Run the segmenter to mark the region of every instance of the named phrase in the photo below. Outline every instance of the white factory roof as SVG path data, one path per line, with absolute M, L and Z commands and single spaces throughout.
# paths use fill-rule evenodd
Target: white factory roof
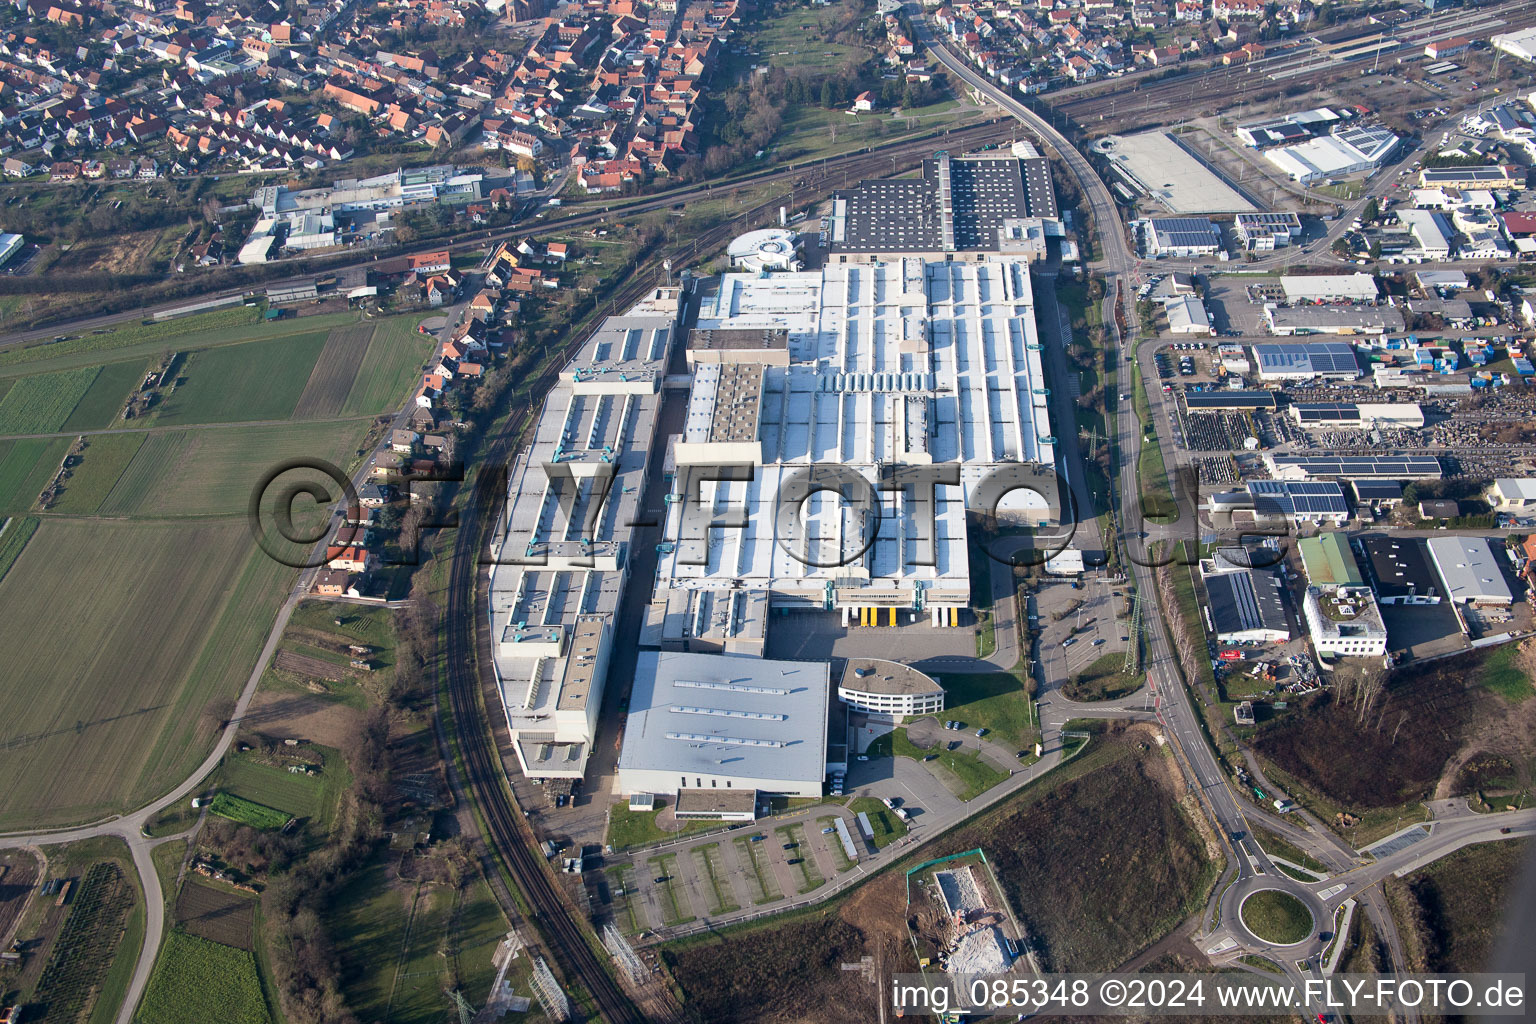
M 1496 34 L 1490 37 L 1490 44 L 1496 48 L 1527 61 L 1536 61 L 1536 26 L 1513 32 Z
M 825 662 L 778 661 L 728 655 L 643 651 L 638 656 L 620 760 L 620 770 L 737 776 L 748 779 L 819 783 L 825 774 L 831 666 Z
M 1348 274 L 1300 275 L 1284 275 L 1279 279 L 1288 303 L 1320 299 L 1330 300 L 1375 301 L 1379 294 L 1378 287 L 1372 275 L 1360 273 Z
M 1385 128 L 1354 128 L 1286 147 L 1270 150 L 1265 153 L 1267 159 L 1298 180 L 1307 181 L 1334 174 L 1349 174 L 1375 164 L 1387 157 L 1399 139 Z
M 1511 603 L 1513 598 L 1488 541 L 1481 537 L 1447 536 L 1431 538 L 1427 543 L 1430 555 L 1452 601 L 1458 603 L 1476 602 Z
M 691 482 L 714 509 L 747 508 L 744 529 L 706 529 L 683 518 L 699 509 L 691 502 L 672 501 L 658 576 L 661 585 L 730 586 L 736 581 L 826 581 L 867 575 L 875 587 L 904 578 L 967 581 L 965 497 L 997 464 L 1055 464 L 1028 263 L 1003 259 L 979 264 L 932 262 L 913 257 L 870 265 L 832 265 L 822 272 L 752 277 L 726 274 L 714 294 L 706 297 L 698 326 L 712 329 L 781 328 L 789 330 L 790 366 L 762 366 L 761 403 L 756 422 L 761 462 L 750 480 Z M 776 540 L 773 510 L 782 485 L 813 463 L 833 463 L 857 473 L 877 487 L 880 465 L 961 463 L 961 483 L 937 486 L 936 566 L 912 564 L 921 517 L 906 514 L 903 493 L 884 494 L 879 535 L 853 565 L 808 566 Z M 799 521 L 806 537 L 832 554 L 859 551 L 862 523 L 851 506 L 826 491 L 806 502 Z M 699 441 L 714 418 L 716 383 L 701 376 L 690 398 L 688 436 Z M 679 488 L 690 485 L 689 473 L 678 473 Z

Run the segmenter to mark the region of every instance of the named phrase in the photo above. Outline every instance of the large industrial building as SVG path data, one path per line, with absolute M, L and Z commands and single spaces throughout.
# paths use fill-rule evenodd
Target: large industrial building
M 1362 273 L 1342 274 L 1282 275 L 1279 281 L 1287 303 L 1334 302 L 1338 301 L 1361 302 L 1375 302 L 1379 297 L 1379 289 L 1376 280 L 1372 275 Z
M 1153 218 L 1139 223 L 1142 250 L 1149 256 L 1155 258 L 1167 256 L 1185 258 L 1214 255 L 1222 245 L 1220 229 L 1212 222 L 1204 218 L 1182 217 L 1178 218 Z
M 1352 345 L 1342 342 L 1316 342 L 1292 344 L 1255 344 L 1252 349 L 1259 379 L 1265 381 L 1305 380 L 1318 378 L 1330 380 L 1353 380 L 1363 375 Z
M 1014 258 L 971 263 L 908 258 L 871 265 L 830 265 L 820 272 L 761 276 L 724 275 L 703 291 L 691 339 L 722 333 L 784 330 L 788 363 L 697 364 L 691 383 L 684 432 L 670 452 L 675 471 L 648 630 L 657 643 L 691 650 L 691 624 L 702 620 L 701 606 L 766 594 L 758 610 L 837 610 L 846 624 L 892 624 L 926 616 L 935 626 L 956 625 L 970 601 L 966 507 L 1039 524 L 1060 518 L 1053 469 L 1055 453 L 1028 263 Z M 933 514 L 913 486 L 892 486 L 898 476 L 958 468 L 958 482 L 933 484 Z
M 1351 127 L 1301 143 L 1265 151 L 1265 157 L 1300 184 L 1306 185 L 1374 170 L 1389 157 L 1398 144 L 1398 137 L 1388 130 L 1380 127 Z
M 1305 306 L 1279 307 L 1271 303 L 1265 305 L 1263 312 L 1265 323 L 1273 334 L 1279 336 L 1291 336 L 1317 334 L 1338 335 L 1375 335 L 1404 330 L 1405 323 L 1401 310 L 1394 306 Z
M 1498 559 L 1486 538 L 1469 536 L 1447 536 L 1428 539 L 1427 545 L 1431 559 L 1444 587 L 1444 592 L 1452 603 L 1460 605 L 1507 607 L 1513 603 L 1513 595 L 1498 564 Z
M 1438 604 L 1442 598 L 1440 585 L 1430 568 L 1422 542 L 1417 538 L 1401 538 L 1382 535 L 1370 535 L 1361 539 L 1361 547 L 1367 561 L 1378 600 L 1382 604 L 1403 604 L 1407 605 Z
M 1350 480 L 1364 479 L 1407 480 L 1438 479 L 1443 475 L 1438 458 L 1431 456 L 1316 456 L 1301 454 L 1292 455 L 1265 453 L 1263 459 L 1276 480 L 1308 481 L 1320 478 Z
M 596 730 L 619 603 L 627 581 L 628 549 L 655 430 L 662 379 L 673 342 L 680 293 L 675 289 L 659 289 L 626 316 L 608 317 L 567 366 L 548 395 L 529 448 L 519 453 L 509 471 L 507 506 L 493 533 L 489 612 L 495 670 L 514 750 L 525 775 L 568 781 L 582 778 Z
M 828 771 L 847 767 L 840 741 L 829 764 L 828 724 L 830 669 L 826 662 L 775 661 L 749 657 L 643 650 L 638 658 L 618 768 L 618 785 L 623 794 L 680 792 L 690 790 L 757 792 L 764 795 L 820 798 Z
M 1204 580 L 1209 600 L 1206 610 L 1210 632 L 1219 643 L 1263 643 L 1284 642 L 1290 639 L 1291 634 L 1284 607 L 1283 591 L 1280 579 L 1275 573 L 1258 569 L 1237 568 L 1205 576 Z
M 1063 235 L 1047 161 L 1029 147 L 1016 147 L 1017 153 L 955 156 L 943 152 L 924 162 L 921 178 L 867 180 L 853 188 L 835 192 L 826 234 L 830 263 L 863 263 L 923 252 L 963 260 L 980 260 L 1001 255 L 1036 261 L 1047 257 L 1046 238 Z

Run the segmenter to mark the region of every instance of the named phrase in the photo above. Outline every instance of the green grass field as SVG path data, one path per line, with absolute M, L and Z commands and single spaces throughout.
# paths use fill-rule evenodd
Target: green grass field
M 278 810 L 290 816 L 316 820 L 323 832 L 349 779 L 344 759 L 337 751 L 326 751 L 312 760 L 318 764 L 323 756 L 324 766 L 319 776 L 312 776 L 257 762 L 250 753 L 230 755 L 221 767 L 220 786 L 228 793 Z
M 99 367 L 87 367 L 24 377 L 17 381 L 0 400 L 0 434 L 26 434 L 47 433 L 59 431 L 99 374 Z
M 1257 892 L 1246 898 L 1241 907 L 1241 916 L 1244 924 L 1253 934 L 1266 941 L 1286 945 L 1302 942 L 1311 932 L 1313 921 L 1304 903 L 1287 893 L 1270 889 Z
M 203 712 L 213 697 L 234 695 L 249 674 L 293 572 L 254 552 L 245 524 L 239 520 L 170 525 L 45 519 L 0 585 L 0 648 L 9 652 L 0 662 L 0 775 L 13 781 L 0 795 L 0 827 L 67 823 L 95 817 L 155 796 L 186 775 L 206 751 L 217 723 Z
M 1022 682 L 1015 674 L 1001 672 L 970 674 L 945 672 L 940 676 L 945 690 L 945 711 L 938 719 L 964 721 L 971 732 L 980 727 L 988 730 L 989 738 L 997 742 L 1020 748 L 1034 743 L 1038 736 L 1038 727 Z
M 69 442 L 63 438 L 29 439 L 0 440 L 0 515 L 21 514 L 31 509 L 42 490 L 51 480 L 68 448 Z
M 58 500 L 49 508 L 50 512 L 84 515 L 93 515 L 110 492 L 145 440 L 146 434 L 139 432 L 89 435 L 79 463 L 73 467 L 60 492 Z
M 268 470 L 285 460 L 308 457 L 324 459 L 346 469 L 367 429 L 366 421 L 340 423 L 273 424 L 259 427 L 170 431 L 152 435 L 126 469 L 98 511 L 105 516 L 174 517 L 245 513 L 254 487 Z
M 896 814 L 879 800 L 872 797 L 863 797 L 855 799 L 848 807 L 854 814 L 865 813 L 870 823 L 874 835 L 873 842 L 876 848 L 883 848 L 906 834 L 908 827 Z M 831 844 L 835 850 L 841 851 L 841 842 L 835 842 Z
M 424 363 L 435 347 L 435 338 L 417 333 L 416 329 L 422 318 L 404 315 L 379 322 L 342 408 L 342 416 L 370 415 L 394 409 L 417 381 Z
M 134 360 L 105 364 L 60 429 L 66 431 L 78 431 L 102 429 L 112 426 L 122 411 L 129 393 L 141 383 L 147 365 Z
M 67 341 L 12 348 L 0 352 L 0 376 L 13 376 L 134 359 L 148 360 L 173 351 L 189 351 L 328 330 L 357 320 L 357 315 L 350 312 L 272 322 L 261 321 L 257 310 L 241 307 L 147 325 L 133 323 L 94 334 L 71 338 Z
M 239 796 L 220 791 L 213 799 L 210 805 L 211 813 L 262 830 L 271 830 L 281 828 L 292 817 L 287 813 Z
M 1520 701 L 1530 696 L 1533 692 L 1532 682 L 1516 664 L 1517 645 L 1506 644 L 1489 655 L 1480 668 L 1478 680 L 1484 687 L 1512 701 Z
M 326 340 L 326 332 L 319 331 L 256 343 L 201 350 L 191 353 L 179 375 L 186 380 L 148 417 L 157 425 L 174 425 L 287 419 L 292 413 Z
M 202 939 L 174 929 L 168 935 L 135 1018 L 135 1024 L 185 1024 L 193 1020 L 201 1024 L 269 1024 L 270 1018 L 252 953 Z

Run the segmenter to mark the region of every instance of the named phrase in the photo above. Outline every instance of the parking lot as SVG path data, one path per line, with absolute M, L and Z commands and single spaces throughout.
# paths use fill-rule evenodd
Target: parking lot
M 1261 306 L 1249 298 L 1248 285 L 1254 279 L 1235 276 L 1222 275 L 1207 277 L 1205 302 L 1214 328 L 1223 335 L 1229 331 L 1237 331 L 1244 335 L 1269 336 L 1269 332 L 1263 320 Z M 1278 282 L 1272 279 L 1264 279 L 1263 283 L 1278 287 Z

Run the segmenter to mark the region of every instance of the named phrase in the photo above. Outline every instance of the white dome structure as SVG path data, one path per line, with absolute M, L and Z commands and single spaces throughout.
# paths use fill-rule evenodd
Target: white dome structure
M 737 237 L 728 245 L 727 254 L 733 269 L 749 271 L 798 271 L 802 265 L 798 255 L 798 235 L 793 231 L 780 228 L 771 228 L 749 232 Z

